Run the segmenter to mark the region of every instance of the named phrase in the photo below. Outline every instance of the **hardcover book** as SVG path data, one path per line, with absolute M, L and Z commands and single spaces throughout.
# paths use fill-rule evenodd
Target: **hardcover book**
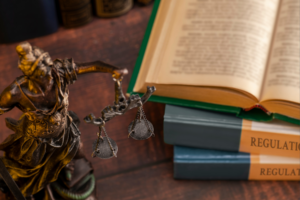
M 246 120 L 235 116 L 234 114 L 211 111 L 171 105 L 166 105 L 164 119 L 164 141 L 169 144 L 201 148 L 229 151 L 237 151 L 255 154 L 262 154 L 300 158 L 300 126 L 278 120 L 274 120 L 271 122 L 258 122 Z
M 300 115 L 299 72 L 299 13 L 294 12 L 295 8 L 299 8 L 299 0 L 251 1 L 234 1 L 226 0 L 222 1 L 172 0 L 156 0 L 154 6 L 153 11 L 127 93 L 145 93 L 147 85 L 154 85 L 157 89 L 155 95 L 149 99 L 157 102 L 202 108 L 233 113 L 243 118 L 261 121 L 269 121 L 275 118 L 299 124 Z M 256 107 L 265 111 L 252 110 Z
M 210 150 L 186 147 L 174 146 L 174 178 L 179 179 L 209 180 L 289 180 L 300 181 L 300 158 L 292 158 L 275 156 L 259 155 L 244 153 Z

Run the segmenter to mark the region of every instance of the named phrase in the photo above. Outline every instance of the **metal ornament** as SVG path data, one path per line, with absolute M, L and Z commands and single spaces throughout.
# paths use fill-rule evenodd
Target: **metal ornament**
M 100 158 L 107 159 L 113 157 L 117 157 L 117 155 L 118 147 L 115 141 L 108 137 L 108 136 L 104 127 L 105 126 L 100 126 L 99 128 L 99 132 L 97 133 L 98 137 L 98 139 L 94 141 L 93 146 L 93 150 L 92 157 L 94 157 L 96 156 Z M 102 137 L 102 131 L 104 132 L 105 136 L 106 137 Z
M 136 140 L 144 140 L 150 138 L 151 136 L 155 136 L 154 132 L 154 128 L 152 124 L 147 119 L 142 107 L 140 107 L 137 113 L 136 118 L 135 120 L 131 122 L 128 129 L 129 135 L 128 133 L 128 138 L 130 137 Z
M 153 131 L 154 131 L 153 125 L 150 122 L 143 119 L 139 120 L 134 120 L 129 126 L 129 131 L 128 129 L 129 134 L 129 138 L 130 137 L 136 140 L 144 140 L 149 138 L 154 135 Z M 147 127 L 147 123 L 150 128 Z
M 103 159 L 107 159 L 113 157 L 117 157 L 118 146 L 117 145 L 115 142 L 115 141 L 108 137 L 102 137 L 98 143 L 98 140 L 95 140 L 93 144 L 93 149 L 95 153 L 93 154 L 96 155 L 92 157 L 94 157 L 96 156 Z
M 114 106 L 108 106 L 102 110 L 102 116 L 97 118 L 92 114 L 85 117 L 84 120 L 87 123 L 93 124 L 99 127 L 98 139 L 94 141 L 93 146 L 93 150 L 92 157 L 98 157 L 103 159 L 107 159 L 113 157 L 117 157 L 117 153 L 118 149 L 117 144 L 110 138 L 108 136 L 105 129 L 105 123 L 114 117 L 118 115 L 122 115 L 129 110 L 138 107 L 138 111 L 135 119 L 129 126 L 128 130 L 129 134 L 128 136 L 136 140 L 145 140 L 154 135 L 154 130 L 153 125 L 147 120 L 142 106 L 150 97 L 155 90 L 155 87 L 147 87 L 147 92 L 141 97 L 138 95 L 131 95 L 128 100 L 124 96 L 121 85 L 121 79 L 116 79 L 113 77 L 114 82 L 115 80 L 115 99 Z M 103 131 L 105 135 L 103 138 L 102 133 Z

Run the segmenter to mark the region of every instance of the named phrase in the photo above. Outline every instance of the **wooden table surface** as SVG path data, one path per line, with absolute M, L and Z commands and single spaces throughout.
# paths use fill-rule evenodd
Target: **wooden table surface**
M 117 142 L 119 148 L 118 157 L 106 160 L 91 157 L 92 149 L 91 145 L 96 138 L 97 127 L 81 123 L 80 129 L 82 133 L 82 139 L 86 156 L 92 162 L 97 180 L 97 191 L 100 200 L 122 199 L 133 200 L 145 199 L 149 200 L 156 199 L 239 199 L 270 199 L 291 200 L 300 198 L 300 187 L 299 182 L 278 181 L 199 181 L 173 180 L 172 146 L 165 144 L 163 140 L 163 124 L 164 104 L 148 102 L 144 107 L 147 117 L 153 124 L 155 128 L 156 137 L 143 141 L 137 141 L 127 138 L 127 127 L 135 116 L 137 110 L 131 110 L 123 116 L 117 117 L 107 123 L 106 128 L 109 136 Z M 73 57 L 75 61 L 88 61 L 101 60 L 120 67 L 126 67 L 130 73 L 124 78 L 123 85 L 124 92 L 127 89 L 152 8 L 151 5 L 146 7 L 135 6 L 129 13 L 118 18 L 104 19 L 95 18 L 90 24 L 76 29 L 68 29 L 60 28 L 58 32 L 47 36 L 28 40 L 31 44 L 39 47 L 50 53 L 52 59 Z M 114 104 L 114 84 L 109 74 L 97 74 L 89 74 L 80 76 L 75 84 L 70 87 L 70 110 L 76 112 L 81 119 L 91 112 L 100 117 L 100 112 L 105 106 Z M 18 43 L 4 45 L 0 45 L 0 92 L 23 73 L 17 68 L 18 57 L 14 49 Z M 14 109 L 0 117 L 0 143 L 13 132 L 5 127 L 4 118 L 8 117 L 19 118 L 21 111 Z M 4 199 L 4 195 L 0 193 L 0 199 Z

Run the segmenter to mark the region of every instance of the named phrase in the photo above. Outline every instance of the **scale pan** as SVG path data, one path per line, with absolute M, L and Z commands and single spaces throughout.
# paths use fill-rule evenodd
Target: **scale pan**
M 115 154 L 117 154 L 118 148 L 118 147 L 115 141 L 108 137 L 103 137 L 103 141 L 102 139 L 99 139 L 98 150 L 99 151 L 95 151 L 97 143 L 97 140 L 94 141 L 93 146 L 93 151 L 94 151 L 96 156 L 103 159 L 107 159 L 112 157 L 114 156 L 110 146 L 107 139 L 110 141 L 114 150 Z
M 149 129 L 148 129 L 144 119 L 140 119 L 142 120 L 136 120 L 136 122 L 134 130 L 131 132 L 134 121 L 129 125 L 128 132 L 129 134 L 131 131 L 130 137 L 136 140 L 144 140 L 149 138 L 153 135 L 154 129 L 153 125 L 147 120 L 149 126 L 151 130 L 150 132 Z

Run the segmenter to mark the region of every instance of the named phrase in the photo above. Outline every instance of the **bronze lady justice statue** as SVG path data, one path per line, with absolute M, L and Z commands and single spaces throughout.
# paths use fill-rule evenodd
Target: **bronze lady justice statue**
M 48 53 L 37 47 L 32 47 L 27 41 L 17 46 L 16 50 L 19 56 L 19 62 L 18 66 L 24 74 L 24 76 L 19 77 L 3 91 L 0 97 L 0 115 L 11 110 L 12 108 L 17 107 L 24 113 L 18 121 L 7 118 L 6 125 L 16 133 L 10 135 L 0 146 L 0 150 L 5 151 L 5 156 L 1 158 L 12 177 L 18 185 L 23 195 L 27 197 L 38 192 L 44 188 L 47 184 L 56 180 L 61 170 L 76 156 L 80 156 L 80 133 L 68 111 L 68 86 L 76 81 L 78 75 L 93 72 L 105 72 L 113 74 L 114 78 L 118 79 L 127 74 L 127 70 L 118 68 L 99 61 L 88 63 L 77 63 L 70 59 L 57 59 L 52 61 Z

